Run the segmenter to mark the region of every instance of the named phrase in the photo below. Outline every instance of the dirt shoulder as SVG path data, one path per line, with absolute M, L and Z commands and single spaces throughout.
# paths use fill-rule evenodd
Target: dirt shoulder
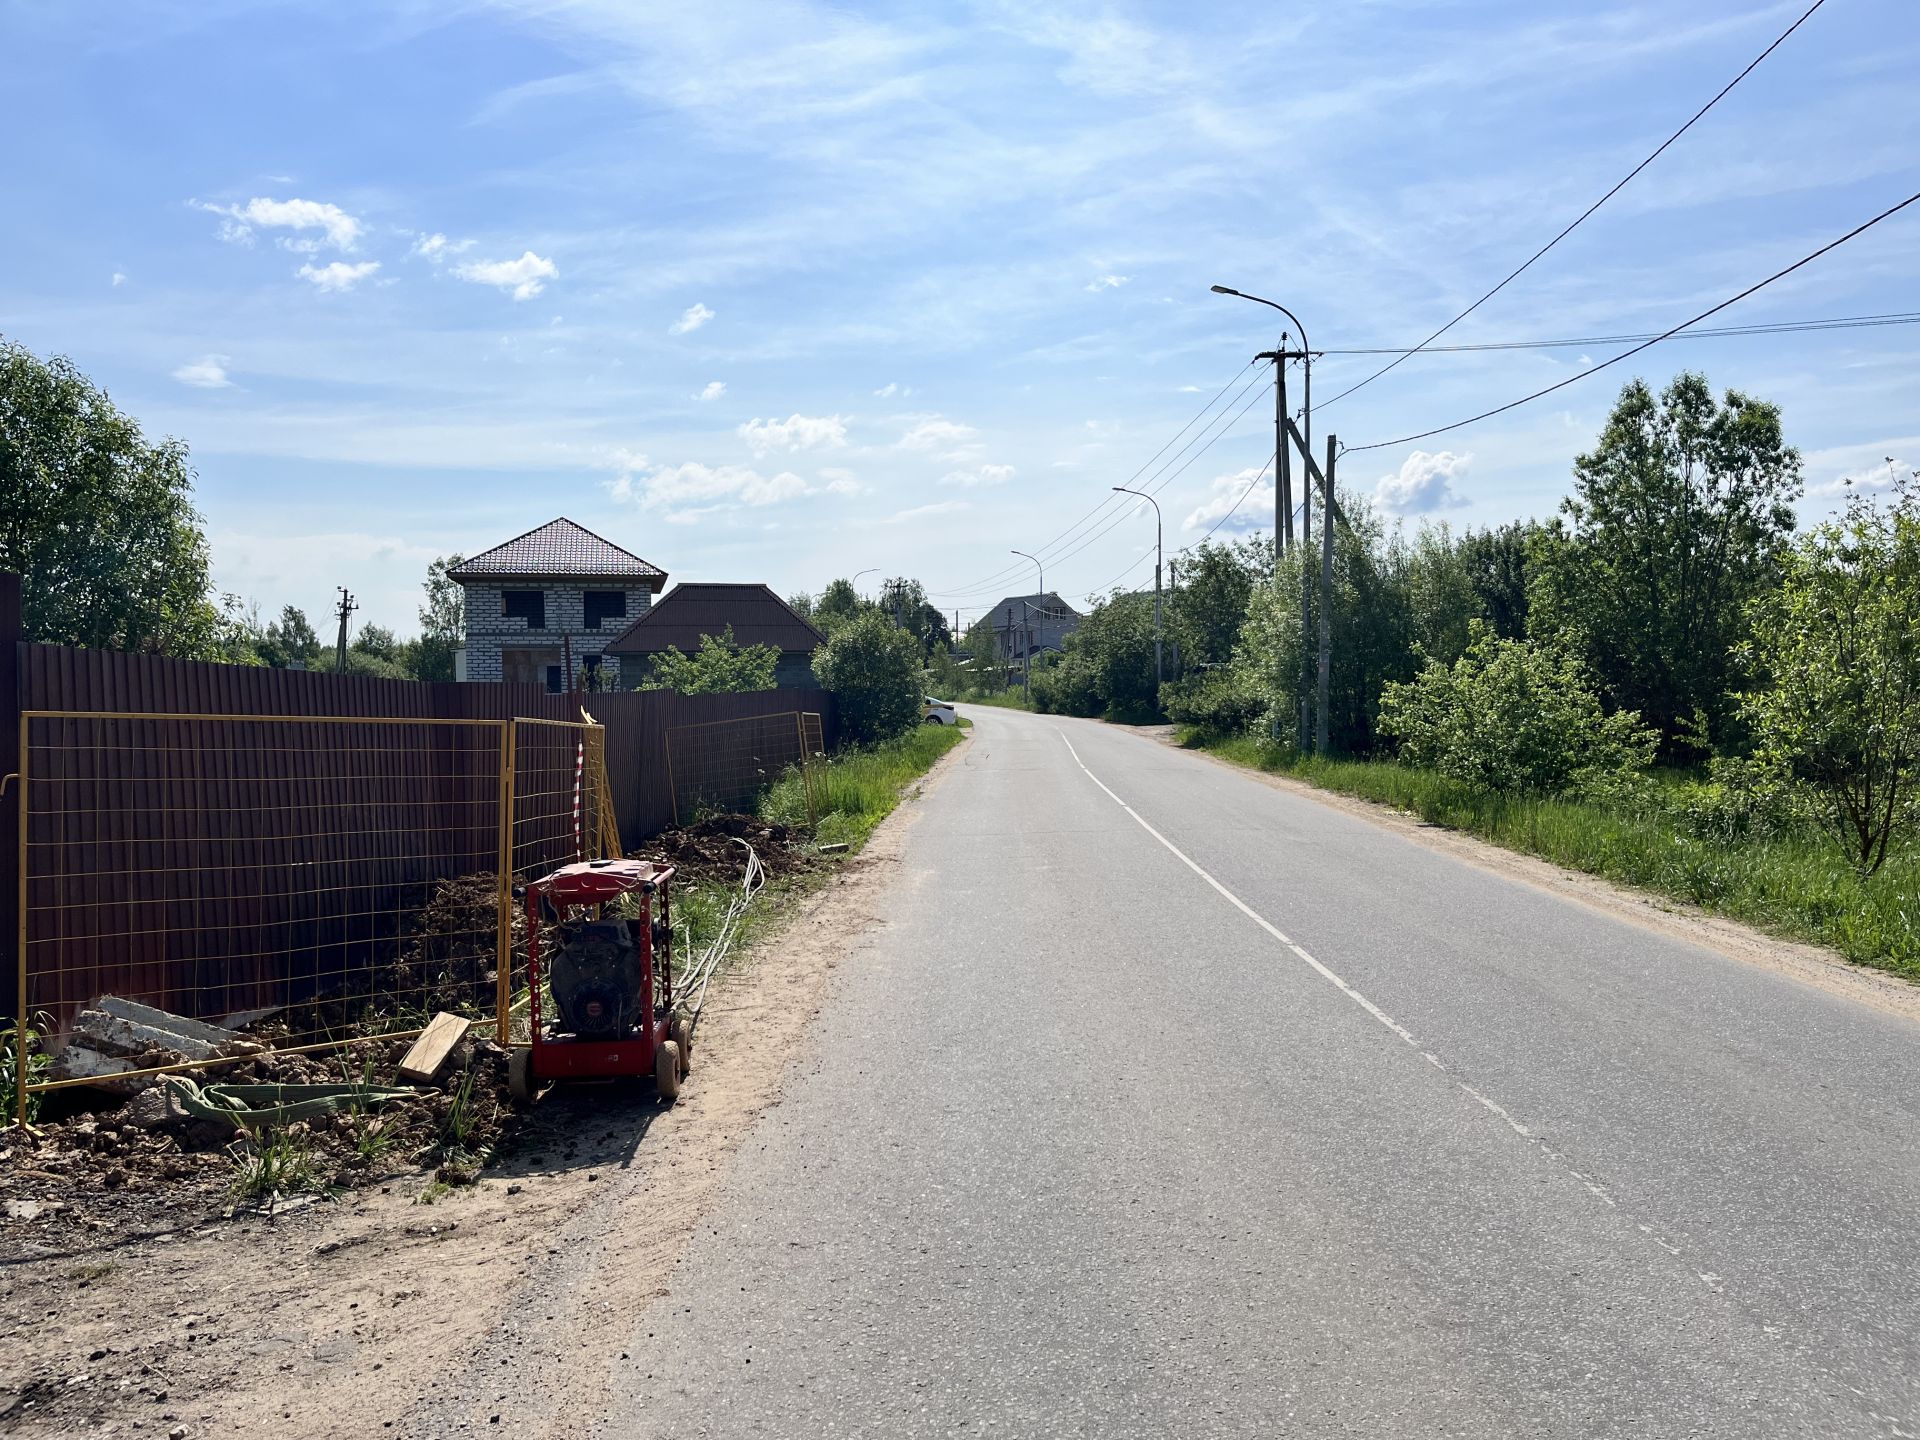
M 1829 949 L 1776 937 L 1742 923 L 1491 844 L 1473 836 L 1429 823 L 1394 807 L 1318 788 L 1296 779 L 1255 770 L 1201 750 L 1182 750 L 1268 785 L 1391 830 L 1423 846 L 1670 937 L 1697 944 L 1729 958 L 1768 969 L 1841 997 L 1920 1022 L 1920 987 L 1897 976 L 1853 963 Z M 1150 738 L 1180 749 L 1173 727 L 1139 727 Z
M 661 1107 L 650 1090 L 551 1092 L 514 1150 L 471 1187 L 449 1190 L 416 1173 L 269 1219 L 206 1220 L 207 1196 L 185 1198 L 179 1211 L 107 1234 L 56 1240 L 15 1227 L 0 1254 L 0 1434 L 125 1434 L 195 1437 L 283 1432 L 316 1436 L 495 1434 L 569 1434 L 577 1397 L 601 1392 L 601 1372 L 622 1358 L 603 1319 L 666 1291 L 674 1264 L 757 1116 L 778 1101 L 786 1071 L 818 1022 L 828 980 L 851 937 L 873 920 L 875 898 L 892 880 L 918 791 L 950 770 L 964 744 L 943 759 L 851 859 L 766 933 L 714 993 L 700 1024 L 692 1073 L 674 1106 Z

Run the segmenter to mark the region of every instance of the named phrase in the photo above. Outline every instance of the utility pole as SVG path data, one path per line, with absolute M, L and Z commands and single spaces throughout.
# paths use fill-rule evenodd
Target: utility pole
M 1326 460 L 1323 474 L 1324 496 L 1323 503 L 1318 656 L 1317 677 L 1316 752 L 1322 756 L 1328 754 L 1328 723 L 1330 676 L 1330 622 L 1334 540 L 1336 436 L 1330 432 L 1326 441 Z
M 336 673 L 345 674 L 350 614 L 359 607 L 346 587 L 337 587 L 340 598 L 336 605 L 339 621 L 336 651 Z
M 1029 602 L 1023 599 L 1019 602 L 1022 607 L 1023 695 L 1030 704 L 1031 692 L 1030 685 L 1032 642 Z
M 1178 564 L 1177 559 L 1169 563 L 1169 584 L 1170 608 L 1178 603 Z M 1179 640 L 1179 633 L 1176 629 L 1174 633 L 1173 654 L 1173 665 L 1177 680 L 1182 673 Z
M 1164 684 L 1164 669 L 1162 655 L 1162 580 L 1163 528 L 1160 508 L 1153 496 L 1143 491 L 1133 490 L 1123 486 L 1113 486 L 1115 492 L 1132 494 L 1148 500 L 1153 506 L 1156 517 L 1156 544 L 1154 626 L 1156 677 L 1155 705 L 1157 709 L 1159 687 Z

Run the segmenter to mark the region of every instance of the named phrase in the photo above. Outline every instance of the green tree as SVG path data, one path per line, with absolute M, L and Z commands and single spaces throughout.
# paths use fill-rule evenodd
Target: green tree
M 1643 769 L 1651 761 L 1658 736 L 1630 712 L 1605 713 L 1578 659 L 1528 641 L 1500 639 L 1476 618 L 1464 654 L 1450 665 L 1434 660 L 1411 682 L 1388 682 L 1381 697 L 1380 731 L 1399 740 L 1401 760 L 1495 793 L 1557 795 L 1578 788 L 1593 777 Z
M 1772 680 L 1740 696 L 1763 773 L 1797 794 L 1863 877 L 1878 871 L 1893 846 L 1920 825 L 1920 505 L 1903 490 L 1887 510 L 1855 497 L 1841 519 L 1815 527 L 1788 553 L 1779 589 L 1761 595 L 1750 605 L 1750 635 L 1740 657 L 1755 672 Z
M 1750 603 L 1775 583 L 1793 525 L 1791 503 L 1801 492 L 1801 456 L 1784 444 L 1778 408 L 1731 390 L 1717 404 L 1703 376 L 1683 372 L 1657 397 L 1638 379 L 1625 386 L 1595 449 L 1574 461 L 1576 493 L 1562 503 L 1566 523 L 1536 553 L 1543 564 L 1532 594 L 1531 632 L 1537 636 L 1567 635 L 1613 707 L 1637 711 L 1661 730 L 1670 749 L 1684 750 L 1697 729 L 1722 742 L 1743 679 L 1733 652 L 1746 636 Z
M 822 687 L 834 693 L 841 737 L 854 744 L 885 740 L 908 730 L 918 721 L 921 695 L 921 655 L 913 637 L 879 614 L 870 612 L 840 625 L 814 653 L 813 669 Z
M 1094 608 L 1066 640 L 1058 660 L 1032 673 L 1034 707 L 1046 712 L 1090 716 L 1109 715 L 1116 719 L 1143 720 L 1158 714 L 1152 594 L 1117 591 Z
M 425 597 L 419 611 L 421 631 L 412 648 L 413 669 L 420 680 L 449 681 L 455 679 L 455 655 L 464 642 L 464 589 L 447 574 L 463 562 L 464 557 L 455 554 L 436 559 L 430 566 L 423 587 Z
M 1475 598 L 1476 611 L 1496 635 L 1507 639 L 1523 638 L 1528 632 L 1528 582 L 1532 555 L 1542 528 L 1536 521 L 1518 521 L 1496 528 L 1464 532 L 1459 541 L 1460 558 Z
M 648 675 L 639 688 L 649 690 L 671 690 L 686 695 L 730 693 L 776 689 L 776 669 L 779 659 L 779 649 L 770 645 L 739 646 L 729 625 L 721 636 L 702 635 L 697 653 L 689 656 L 673 645 L 654 657 Z
M 1183 668 L 1203 667 L 1228 661 L 1239 639 L 1252 590 L 1259 579 L 1272 571 L 1272 548 L 1269 542 L 1257 538 L 1229 545 L 1204 540 L 1179 561 L 1179 587 L 1168 598 L 1164 620 L 1170 666 L 1172 646 L 1178 645 Z
M 136 423 L 62 356 L 43 362 L 15 343 L 0 342 L 0 567 L 21 574 L 24 628 L 31 639 L 86 647 L 162 653 L 193 658 L 218 658 L 223 644 L 222 618 L 210 595 L 208 549 L 191 498 L 194 478 L 185 444 L 174 439 L 148 444 Z
M 1335 529 L 1328 732 L 1329 746 L 1338 753 L 1366 755 L 1376 747 L 1375 725 L 1382 688 L 1388 681 L 1409 679 L 1417 668 L 1412 639 L 1408 546 L 1389 537 L 1366 497 L 1346 491 L 1339 500 L 1347 522 Z M 1303 656 L 1301 625 L 1302 565 L 1306 566 L 1317 604 L 1320 562 L 1317 544 L 1310 554 L 1301 546 L 1283 559 L 1278 580 L 1266 580 L 1255 589 L 1234 664 L 1243 673 L 1244 683 L 1266 697 L 1259 728 L 1286 740 L 1295 736 L 1304 679 L 1317 668 L 1317 640 Z
M 850 580 L 837 579 L 829 583 L 812 605 L 810 618 L 818 629 L 830 639 L 839 628 L 873 609 L 872 605 L 860 597 Z
M 283 607 L 279 619 L 266 627 L 265 638 L 269 648 L 262 653 L 268 664 L 286 667 L 296 663 L 306 668 L 313 668 L 321 649 L 318 636 L 302 610 L 289 604 Z

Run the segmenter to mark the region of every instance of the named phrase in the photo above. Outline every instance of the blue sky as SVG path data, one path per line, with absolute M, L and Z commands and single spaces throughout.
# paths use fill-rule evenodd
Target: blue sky
M 149 428 L 192 445 L 219 584 L 273 610 L 291 600 L 322 621 L 336 583 L 354 588 L 369 619 L 409 630 L 425 565 L 566 514 L 685 579 L 764 579 L 785 593 L 870 567 L 921 577 L 946 608 L 974 613 L 1029 584 L 1007 550 L 1044 547 L 1122 484 L 1278 333 L 1274 312 L 1207 292 L 1216 281 L 1286 302 L 1322 347 L 1416 342 L 1610 186 L 1805 8 L 1712 0 L 1684 4 L 1380 3 L 850 7 L 799 3 L 99 4 L 0 3 L 0 90 L 29 122 L 0 153 L 0 331 L 42 353 L 69 353 Z M 1908 0 L 1834 0 L 1614 202 L 1448 338 L 1468 342 L 1662 329 L 1782 266 L 1920 187 L 1920 11 Z M 1528 409 L 1418 445 L 1348 457 L 1341 476 L 1405 514 L 1472 524 L 1550 513 L 1627 375 L 1663 381 L 1683 365 L 1782 403 L 1820 510 L 1840 479 L 1920 466 L 1920 327 L 1671 343 Z M 1426 428 L 1528 392 L 1611 351 L 1420 356 L 1317 418 L 1353 446 Z M 1719 318 L 1738 324 L 1920 309 L 1920 206 Z M 1162 489 L 1170 550 L 1197 539 L 1271 452 L 1270 402 L 1250 413 Z M 1150 582 L 1151 517 L 1117 509 L 1111 531 L 1047 546 L 1047 585 L 1076 600 L 1119 579 Z M 1314 375 L 1322 398 L 1367 373 L 1369 360 L 1326 356 Z M 1228 528 L 1272 523 L 1256 491 Z

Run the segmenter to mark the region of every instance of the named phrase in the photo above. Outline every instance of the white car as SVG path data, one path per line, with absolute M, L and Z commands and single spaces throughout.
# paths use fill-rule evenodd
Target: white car
M 958 724 L 958 717 L 954 705 L 949 702 L 927 696 L 923 698 L 921 717 L 923 724 L 937 724 L 953 726 Z

